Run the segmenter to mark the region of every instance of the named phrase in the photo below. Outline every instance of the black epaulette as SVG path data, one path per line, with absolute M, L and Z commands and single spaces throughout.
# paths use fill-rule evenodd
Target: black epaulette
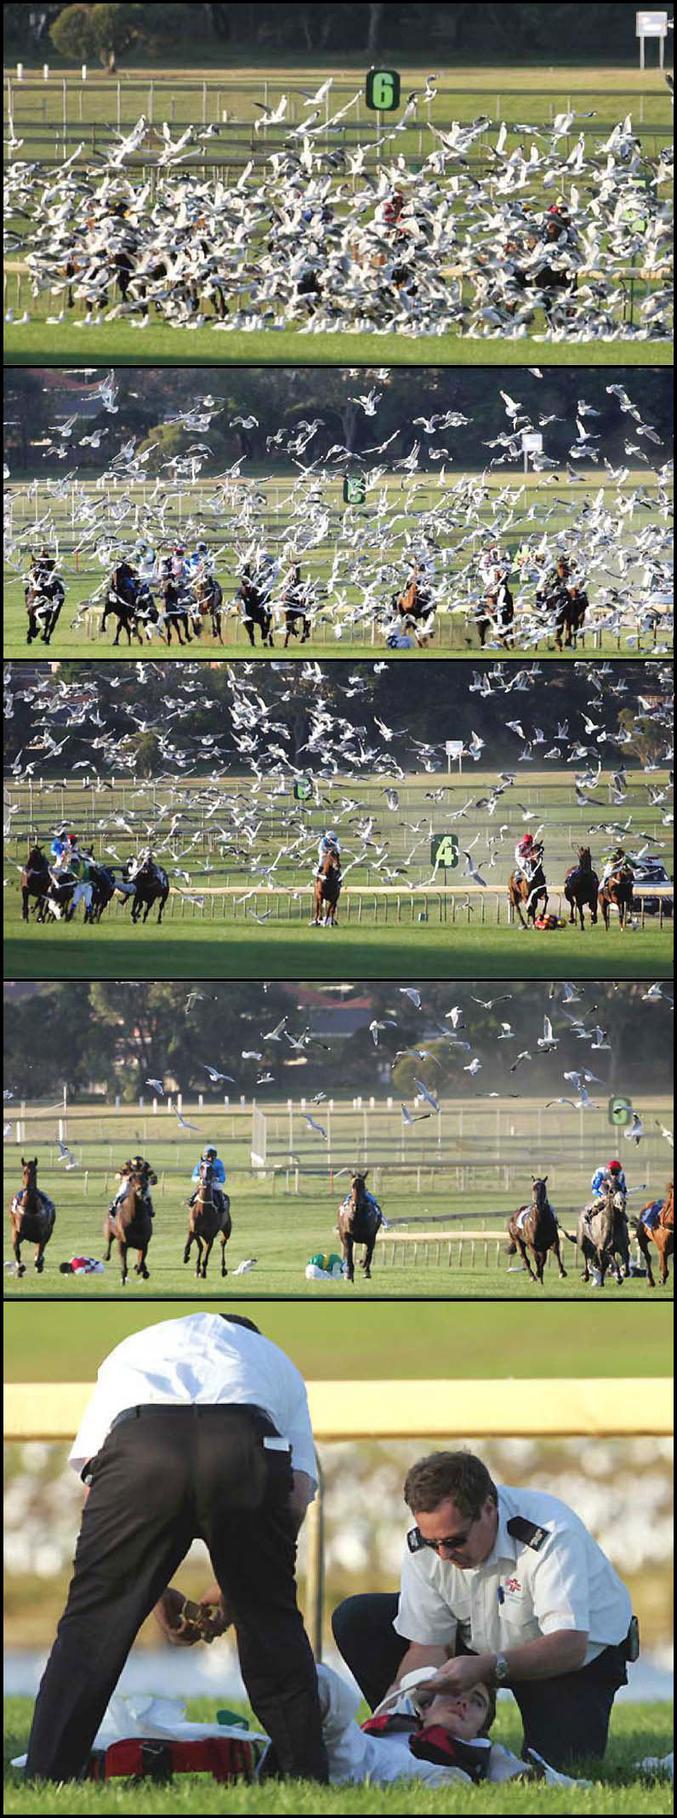
M 508 1533 L 514 1538 L 524 1543 L 534 1550 L 539 1551 L 548 1536 L 549 1530 L 532 1522 L 521 1516 L 510 1518 L 506 1525 Z
M 425 1549 L 426 1544 L 420 1532 L 419 1528 L 416 1526 L 407 1532 L 407 1543 L 409 1551 L 413 1554 Z

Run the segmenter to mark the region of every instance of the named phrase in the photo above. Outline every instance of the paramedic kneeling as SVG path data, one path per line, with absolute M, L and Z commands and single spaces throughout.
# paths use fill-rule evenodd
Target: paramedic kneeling
M 399 1596 L 364 1596 L 347 1599 L 334 1613 L 334 1633 L 340 1651 L 372 1706 L 383 1697 L 390 1683 L 421 1665 L 436 1664 L 440 1671 L 430 1687 L 459 1694 L 478 1681 L 509 1688 L 521 1710 L 524 1749 L 533 1748 L 559 1769 L 584 1756 L 604 1757 L 614 1693 L 627 1680 L 626 1661 L 637 1657 L 637 1634 L 628 1593 L 609 1561 L 572 1509 L 548 1493 L 495 1485 L 482 1461 L 466 1451 L 435 1453 L 415 1463 L 405 1481 L 404 1496 L 416 1524 L 407 1535 Z

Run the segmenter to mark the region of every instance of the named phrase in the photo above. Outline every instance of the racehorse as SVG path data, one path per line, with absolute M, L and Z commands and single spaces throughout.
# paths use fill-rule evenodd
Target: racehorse
M 240 604 L 242 621 L 251 646 L 255 648 L 255 629 L 258 625 L 261 634 L 261 643 L 273 648 L 272 621 L 272 611 L 267 602 L 267 593 L 256 581 L 246 569 L 243 573 L 235 599 Z
M 569 585 L 559 589 L 555 600 L 555 647 L 560 650 L 564 647 L 576 647 L 578 633 L 582 630 L 589 601 L 587 594 L 575 582 L 570 581 Z
M 35 1263 L 36 1273 L 42 1273 L 44 1266 L 44 1251 L 53 1231 L 56 1217 L 56 1210 L 52 1201 L 37 1188 L 37 1158 L 26 1161 L 22 1155 L 23 1186 L 19 1194 L 15 1195 L 10 1205 L 10 1221 L 12 1232 L 12 1243 L 18 1276 L 24 1276 L 27 1266 L 22 1263 L 20 1251 L 22 1242 L 32 1243 L 36 1246 Z
M 422 584 L 415 575 L 401 592 L 392 597 L 392 605 L 396 613 L 404 618 L 408 618 L 413 622 L 414 632 L 419 642 L 417 629 L 419 625 L 426 634 L 431 631 L 435 610 L 435 604 L 431 597 L 428 587 Z
M 197 609 L 202 618 L 210 615 L 212 635 L 221 643 L 223 642 L 221 625 L 222 621 L 223 591 L 217 579 L 210 575 L 197 576 L 193 584 L 193 593 Z
M 159 926 L 162 919 L 164 907 L 169 895 L 170 887 L 167 872 L 148 857 L 130 879 L 134 887 L 131 914 L 132 921 L 136 923 L 141 917 L 143 923 L 147 921 L 150 908 L 159 898 L 160 903 L 157 921 Z M 129 862 L 124 869 L 129 876 Z M 145 913 L 141 916 L 142 907 Z
M 335 847 L 331 847 L 320 863 L 314 882 L 314 920 L 311 926 L 337 926 L 337 914 L 341 885 L 341 866 L 340 855 Z
M 92 886 L 92 896 L 91 901 L 84 914 L 84 922 L 92 924 L 100 921 L 104 910 L 112 899 L 118 886 L 114 868 L 102 865 L 91 866 L 90 867 L 90 879 Z
M 520 1208 L 510 1216 L 507 1228 L 510 1241 L 507 1247 L 508 1254 L 514 1254 L 518 1251 L 531 1279 L 543 1285 L 544 1272 L 549 1250 L 553 1249 L 558 1263 L 560 1278 L 567 1278 L 561 1255 L 559 1228 L 556 1217 L 547 1196 L 547 1177 L 540 1178 L 532 1176 L 531 1201 L 530 1206 Z M 535 1272 L 527 1253 L 530 1248 L 533 1254 L 535 1265 Z
M 58 621 L 65 598 L 65 588 L 58 576 L 44 577 L 38 582 L 32 582 L 25 588 L 25 601 L 28 619 L 27 645 L 39 638 L 48 646 Z
M 127 1254 L 129 1248 L 137 1250 L 137 1262 L 134 1266 L 134 1272 L 144 1280 L 149 1280 L 146 1257 L 153 1231 L 152 1215 L 148 1194 L 148 1186 L 157 1184 L 157 1175 L 146 1165 L 129 1173 L 126 1193 L 110 1212 L 106 1214 L 103 1231 L 108 1243 L 103 1260 L 110 1261 L 113 1241 L 117 1241 L 121 1265 L 121 1279 L 123 1287 L 128 1279 Z
M 200 636 L 201 626 L 201 615 L 199 611 L 195 615 L 195 603 L 186 584 L 169 575 L 160 582 L 160 591 L 163 602 L 163 612 L 161 616 L 161 631 L 165 630 L 167 645 L 171 644 L 173 628 L 176 632 L 179 645 L 192 642 L 191 623 L 196 636 Z
M 348 1281 L 354 1282 L 354 1243 L 364 1243 L 365 1251 L 361 1264 L 366 1279 L 371 1279 L 371 1266 L 377 1233 L 383 1221 L 382 1214 L 377 1206 L 367 1197 L 365 1185 L 368 1170 L 356 1173 L 352 1179 L 349 1194 L 339 1207 L 337 1229 L 341 1243 L 344 1262 Z
M 564 884 L 564 895 L 570 906 L 570 924 L 574 924 L 577 911 L 580 918 L 581 931 L 584 931 L 584 908 L 589 907 L 592 924 L 596 924 L 598 917 L 598 900 L 599 878 L 592 868 L 591 853 L 590 849 L 581 847 L 578 852 L 578 863 L 566 872 Z
M 624 860 L 599 888 L 598 902 L 601 909 L 605 927 L 608 932 L 610 925 L 610 907 L 615 906 L 618 911 L 619 926 L 624 929 L 631 915 L 633 900 L 634 875 L 631 866 Z
M 626 1196 L 609 1182 L 601 1197 L 601 1204 L 596 1202 L 584 1208 L 579 1217 L 575 1241 L 584 1259 L 583 1283 L 590 1281 L 590 1262 L 594 1266 L 596 1277 L 595 1285 L 603 1287 L 606 1274 L 610 1269 L 615 1273 L 618 1284 L 622 1284 L 624 1276 L 617 1258 L 622 1258 L 625 1276 L 629 1274 L 630 1263 L 628 1222 L 626 1212 Z
M 183 1255 L 184 1264 L 188 1263 L 193 1240 L 197 1245 L 196 1277 L 206 1280 L 208 1263 L 215 1237 L 220 1234 L 221 1250 L 221 1277 L 228 1274 L 225 1257 L 225 1249 L 232 1232 L 232 1221 L 230 1213 L 230 1198 L 224 1191 L 220 1192 L 220 1207 L 214 1197 L 213 1176 L 213 1162 L 203 1160 L 200 1165 L 199 1183 L 193 1203 L 189 1202 L 189 1216 L 188 1233 Z
M 668 1278 L 668 1261 L 674 1250 L 674 1195 L 673 1180 L 667 1182 L 666 1197 L 660 1205 L 657 1223 L 648 1226 L 642 1223 L 643 1214 L 652 1209 L 652 1201 L 643 1207 L 637 1220 L 633 1218 L 632 1223 L 638 1246 L 646 1265 L 648 1286 L 654 1288 L 655 1280 L 651 1265 L 650 1240 L 654 1241 L 659 1253 L 659 1275 L 661 1285 L 666 1285 Z
M 530 881 L 522 875 L 519 878 L 514 870 L 511 874 L 508 883 L 508 901 L 517 912 L 522 927 L 526 928 L 534 925 L 538 906 L 542 901 L 542 914 L 546 914 L 549 897 L 542 859 L 543 844 L 534 844 L 534 864 Z M 526 921 L 523 912 L 523 905 L 526 905 Z
M 137 608 L 140 591 L 140 584 L 136 571 L 123 559 L 112 572 L 106 589 L 100 631 L 102 635 L 105 631 L 108 617 L 112 612 L 118 622 L 113 647 L 118 645 L 121 631 L 125 630 L 130 646 L 133 634 L 139 643 L 143 642 L 137 619 Z
M 36 920 L 41 923 L 46 922 L 50 913 L 56 920 L 72 920 L 73 905 L 72 900 L 79 879 L 71 868 L 60 871 L 55 875 L 48 869 L 45 891 L 40 895 L 36 908 Z
M 311 621 L 309 613 L 309 602 L 307 590 L 301 579 L 299 564 L 293 564 L 289 584 L 285 591 L 281 602 L 284 612 L 285 631 L 284 648 L 288 647 L 290 638 L 298 636 L 298 620 L 301 619 L 301 644 L 309 640 L 311 628 Z
M 29 921 L 29 901 L 31 896 L 35 896 L 39 901 L 47 892 L 50 881 L 49 863 L 41 847 L 35 846 L 30 851 L 25 865 L 20 874 L 20 884 L 22 896 L 22 920 Z

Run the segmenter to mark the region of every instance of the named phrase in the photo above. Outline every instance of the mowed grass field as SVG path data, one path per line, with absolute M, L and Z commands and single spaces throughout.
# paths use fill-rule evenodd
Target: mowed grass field
M 17 912 L 6 924 L 5 967 L 10 978 L 220 978 L 232 976 L 282 978 L 343 978 L 353 976 L 369 979 L 407 977 L 413 968 L 419 978 L 493 979 L 514 976 L 548 980 L 555 974 L 581 979 L 670 977 L 673 939 L 668 925 L 621 931 L 615 923 L 607 934 L 601 925 L 583 935 L 575 928 L 525 932 L 516 927 L 430 926 L 339 926 L 335 930 L 267 925 L 266 931 L 217 918 L 206 927 L 187 922 L 181 927 L 103 923 L 87 928 L 78 923 L 46 927 L 20 923 Z
M 154 1232 L 148 1255 L 150 1286 L 131 1274 L 125 1293 L 146 1300 L 150 1294 L 243 1297 L 294 1295 L 343 1303 L 385 1297 L 457 1295 L 477 1300 L 498 1295 L 539 1300 L 541 1293 L 505 1252 L 507 1217 L 528 1199 L 532 1172 L 547 1176 L 549 1194 L 564 1230 L 575 1234 L 579 1210 L 588 1202 L 591 1176 L 609 1142 L 606 1087 L 600 1086 L 597 1107 L 584 1115 L 544 1100 L 558 1095 L 564 1061 L 554 1055 L 544 1066 L 543 1098 L 442 1097 L 441 1116 L 404 1131 L 398 1103 L 361 1110 L 349 1101 L 331 1100 L 315 1114 L 327 1132 L 326 1142 L 304 1124 L 303 1108 L 274 1101 L 260 1106 L 266 1128 L 254 1127 L 251 1107 L 206 1103 L 181 1106 L 191 1132 L 176 1129 L 173 1107 L 74 1105 L 66 1114 L 62 1132 L 77 1165 L 64 1173 L 55 1143 L 59 1112 L 29 1106 L 15 1111 L 20 1142 L 4 1145 L 4 1191 L 7 1204 L 20 1184 L 20 1153 L 38 1156 L 40 1186 L 56 1201 L 57 1222 L 41 1276 L 34 1273 L 30 1246 L 22 1254 L 28 1273 L 21 1279 L 6 1271 L 6 1293 L 12 1297 L 65 1295 L 80 1301 L 122 1292 L 117 1249 L 102 1275 L 61 1277 L 57 1266 L 77 1254 L 103 1258 L 103 1222 L 118 1183 L 116 1172 L 127 1155 L 141 1149 L 156 1171 Z M 313 1253 L 341 1253 L 336 1227 L 338 1209 L 354 1167 L 365 1167 L 390 1229 L 379 1236 L 370 1283 L 358 1272 L 356 1283 L 306 1281 L 305 1267 Z M 227 1166 L 233 1233 L 225 1252 L 229 1276 L 221 1278 L 221 1248 L 215 1243 L 206 1282 L 195 1281 L 197 1252 L 183 1265 L 192 1167 L 206 1140 L 216 1142 Z M 673 1116 L 670 1098 L 651 1094 L 637 1100 L 647 1134 L 623 1156 L 630 1188 L 629 1214 L 664 1192 L 673 1157 L 656 1127 Z M 575 1245 L 564 1244 L 565 1281 L 550 1260 L 544 1287 L 556 1299 L 574 1299 L 591 1291 L 581 1286 L 581 1264 Z M 647 1299 L 647 1281 L 629 1279 L 620 1287 L 608 1281 L 609 1297 Z M 444 1234 L 495 1232 L 493 1241 L 451 1242 Z M 401 1233 L 432 1233 L 438 1241 L 431 1245 L 397 1241 Z M 233 1273 L 239 1263 L 254 1258 L 257 1264 L 242 1277 Z M 251 1167 L 253 1146 L 263 1165 Z
M 232 528 L 248 500 L 254 499 L 254 520 L 265 543 L 276 548 L 284 564 L 300 548 L 303 575 L 321 588 L 311 639 L 304 645 L 293 639 L 285 656 L 364 655 L 383 646 L 383 633 L 373 616 L 355 626 L 350 619 L 364 598 L 353 582 L 359 540 L 370 558 L 383 533 L 383 498 L 391 507 L 392 532 L 383 554 L 393 573 L 380 587 L 380 605 L 385 609 L 406 571 L 405 539 L 430 528 L 443 549 L 437 581 L 442 600 L 432 643 L 412 654 L 479 656 L 480 648 L 473 610 L 483 591 L 480 577 L 469 587 L 467 533 L 445 529 L 445 507 L 453 517 L 467 482 L 480 477 L 453 471 L 442 490 L 433 476 L 420 475 L 415 484 L 391 473 L 374 485 L 364 508 L 345 508 L 340 478 L 322 480 L 322 498 L 331 522 L 326 540 L 305 554 L 298 530 L 299 476 L 252 474 L 230 488 L 216 479 L 178 490 L 162 501 L 167 545 L 179 535 L 204 536 L 212 549 L 227 609 L 234 598 L 240 566 Z M 5 489 L 13 553 L 4 566 L 5 655 L 25 655 L 27 623 L 22 582 L 29 564 L 33 525 L 40 524 L 40 541 L 59 551 L 58 565 L 67 596 L 49 654 L 117 659 L 130 651 L 125 638 L 113 649 L 116 622 L 111 615 L 105 634 L 100 632 L 103 592 L 113 561 L 102 567 L 90 548 L 80 551 L 85 521 L 94 507 L 101 538 L 111 506 L 115 510 L 120 482 L 81 478 L 68 487 L 37 474 Z M 479 557 L 503 512 L 510 515 L 509 548 L 515 550 L 543 516 L 551 548 L 577 549 L 585 562 L 585 514 L 601 490 L 605 509 L 618 516 L 618 501 L 639 491 L 642 508 L 622 515 L 618 547 L 628 565 L 622 579 L 644 609 L 651 603 L 642 593 L 641 567 L 631 560 L 635 538 L 660 520 L 661 503 L 657 473 L 633 469 L 621 489 L 603 483 L 600 474 L 582 472 L 577 485 L 553 486 L 552 477 L 514 473 L 482 477 L 483 502 L 474 507 L 475 549 Z M 661 618 L 656 631 L 637 631 L 637 612 L 627 609 L 624 627 L 615 633 L 597 629 L 595 609 L 598 593 L 619 575 L 615 553 L 608 572 L 589 582 L 591 609 L 579 648 L 556 652 L 552 635 L 538 638 L 530 611 L 522 621 L 520 599 L 533 606 L 534 583 L 513 581 L 518 614 L 512 651 L 489 642 L 485 648 L 517 661 L 526 650 L 564 662 L 582 654 L 634 655 L 673 645 L 672 619 Z M 121 489 L 128 509 L 124 525 L 111 527 L 111 542 L 128 554 L 141 534 L 154 539 L 153 486 L 134 483 Z M 251 649 L 236 608 L 224 616 L 223 645 L 215 643 L 207 620 L 200 639 L 191 643 L 189 657 L 212 661 L 215 654 L 248 656 Z M 174 639 L 169 646 L 155 634 L 142 648 L 169 660 L 186 661 L 186 653 Z M 324 598 L 338 549 L 346 552 L 332 590 L 341 607 Z M 264 648 L 257 637 L 257 656 L 275 659 L 283 645 L 280 630 L 274 652 Z M 84 607 L 82 623 L 72 624 Z
M 60 311 L 61 301 L 44 294 L 33 300 L 26 274 L 10 269 L 6 302 L 16 319 L 7 323 L 5 360 L 9 364 L 35 360 L 56 365 L 85 353 L 88 363 L 137 364 L 139 357 L 157 364 L 245 363 L 328 364 L 475 364 L 521 365 L 530 354 L 549 364 L 580 364 L 582 346 L 586 364 L 617 364 L 620 345 L 625 364 L 671 363 L 673 349 L 669 340 L 547 343 L 542 316 L 533 335 L 512 342 L 495 333 L 478 339 L 447 333 L 432 336 L 365 333 L 314 334 L 283 327 L 215 332 L 208 324 L 193 331 L 167 326 L 152 316 L 143 331 L 121 321 L 77 328 L 78 310 L 70 320 L 48 326 L 47 317 Z M 300 118 L 307 93 L 327 75 L 327 68 L 301 64 L 264 71 L 251 66 L 234 72 L 205 70 L 159 71 L 148 72 L 128 71 L 117 81 L 82 84 L 74 71 L 64 72 L 49 83 L 12 85 L 14 131 L 23 138 L 22 157 L 60 158 L 83 142 L 83 160 L 112 140 L 117 121 L 127 130 L 143 113 L 153 122 L 168 118 L 176 133 L 189 122 L 221 125 L 204 161 L 183 168 L 200 176 L 205 168 L 233 182 L 251 152 L 265 149 L 252 133 L 256 98 L 274 106 L 281 94 L 290 91 L 290 106 L 282 128 L 268 130 L 265 153 L 282 148 L 284 132 Z M 396 150 L 419 164 L 435 142 L 426 130 L 428 119 L 443 129 L 454 119 L 469 120 L 484 112 L 491 118 L 490 143 L 503 119 L 512 128 L 521 120 L 549 123 L 557 111 L 594 109 L 597 119 L 584 125 L 604 138 L 629 110 L 651 156 L 670 136 L 670 101 L 664 80 L 657 70 L 494 67 L 438 71 L 438 94 L 430 110 L 421 106 L 415 125 L 400 136 Z M 377 121 L 360 104 L 348 114 L 344 131 L 349 147 L 369 139 Z M 332 105 L 344 102 L 362 86 L 366 65 L 335 70 Z M 402 71 L 403 94 L 424 84 L 426 70 L 410 67 Z M 64 136 L 63 77 L 66 81 L 66 131 Z M 517 142 L 509 132 L 507 150 Z
M 122 1813 L 137 1814 L 215 1812 L 276 1815 L 307 1814 L 309 1818 L 323 1818 L 335 1814 L 377 1814 L 394 1818 L 399 1814 L 546 1814 L 656 1814 L 672 1812 L 671 1783 L 641 1780 L 636 1765 L 646 1754 L 661 1756 L 672 1746 L 670 1708 L 666 1702 L 616 1707 L 612 1719 L 611 1738 L 602 1776 L 598 1767 L 592 1769 L 592 1783 L 587 1789 L 553 1788 L 524 1782 L 474 1788 L 460 1785 L 433 1789 L 419 1782 L 399 1782 L 389 1788 L 369 1785 L 322 1788 L 306 1782 L 219 1785 L 205 1776 L 183 1775 L 175 1778 L 169 1788 L 116 1780 L 103 1786 L 68 1785 L 68 1811 L 75 1814 Z M 5 1811 L 20 1814 L 61 1814 L 64 1810 L 64 1788 L 23 1787 L 21 1773 L 6 1768 Z M 32 1700 L 25 1698 L 5 1699 L 5 1762 L 25 1749 L 32 1713 Z M 521 1731 L 512 1700 L 500 1704 L 493 1736 L 519 1752 Z M 214 1720 L 220 1700 L 189 1699 L 188 1715 L 198 1721 Z

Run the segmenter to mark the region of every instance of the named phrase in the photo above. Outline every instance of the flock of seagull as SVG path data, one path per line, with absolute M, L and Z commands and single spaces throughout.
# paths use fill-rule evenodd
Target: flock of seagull
M 70 291 L 87 313 L 72 318 L 74 330 L 122 319 L 143 330 L 152 304 L 163 321 L 195 330 L 210 322 L 212 332 L 293 327 L 313 336 L 350 332 L 408 335 L 535 336 L 543 341 L 656 339 L 671 333 L 671 148 L 649 155 L 628 114 L 605 136 L 591 125 L 596 113 L 558 112 L 551 122 L 494 123 L 487 115 L 441 130 L 421 111 L 432 95 L 411 93 L 398 120 L 386 118 L 357 145 L 345 143 L 345 122 L 363 91 L 332 113 L 329 83 L 323 86 L 328 118 L 311 95 L 306 119 L 283 133 L 279 148 L 262 156 L 261 131 L 282 126 L 288 97 L 260 116 L 252 133 L 252 155 L 235 181 L 205 168 L 205 143 L 218 137 L 218 125 L 188 127 L 177 139 L 166 121 L 159 132 L 144 116 L 94 155 L 82 143 L 56 167 L 19 158 L 22 147 L 10 119 L 5 204 L 10 249 L 27 263 L 35 297 L 54 299 L 48 323 L 64 321 Z M 563 201 L 568 214 L 556 246 L 545 237 L 549 209 Z M 116 257 L 131 262 L 132 277 L 123 299 L 113 290 Z M 633 267 L 643 276 L 634 320 L 629 319 L 626 304 Z M 406 158 L 401 135 L 414 125 L 420 132 L 421 156 Z M 566 287 L 553 290 L 547 276 L 554 271 Z M 185 168 L 202 159 L 202 171 Z
M 474 617 L 495 573 L 508 581 L 516 606 L 511 638 L 526 652 L 553 638 L 556 611 L 535 604 L 560 554 L 590 601 L 587 627 L 622 640 L 630 651 L 650 631 L 661 653 L 672 635 L 672 466 L 660 434 L 621 382 L 605 386 L 623 431 L 624 461 L 616 466 L 606 457 L 596 421 L 600 413 L 583 395 L 578 399 L 568 456 L 561 462 L 541 448 L 528 457 L 538 479 L 500 481 L 500 469 L 521 462 L 524 439 L 567 420 L 498 390 L 505 428 L 487 440 L 484 471 L 452 477 L 470 417 L 454 409 L 417 417 L 384 439 L 375 420 L 389 373 L 384 370 L 350 400 L 374 426 L 373 437 L 360 454 L 339 443 L 315 459 L 312 446 L 324 424 L 319 416 L 270 430 L 267 447 L 285 455 L 298 473 L 282 483 L 285 495 L 278 505 L 261 478 L 247 478 L 245 456 L 214 480 L 201 476 L 210 457 L 208 433 L 227 405 L 209 391 L 163 420 L 186 433 L 187 451 L 161 463 L 154 481 L 148 478 L 149 451 L 135 434 L 115 433 L 119 386 L 114 372 L 85 390 L 50 430 L 44 455 L 70 462 L 63 478 L 6 489 L 5 561 L 7 574 L 23 576 L 38 543 L 48 547 L 66 584 L 100 568 L 105 576 L 79 604 L 70 629 L 83 625 L 87 612 L 104 598 L 111 570 L 122 558 L 133 561 L 141 543 L 165 554 L 177 540 L 177 522 L 186 545 L 206 541 L 211 566 L 223 584 L 227 612 L 238 615 L 233 572 L 278 567 L 270 599 L 276 624 L 283 622 L 283 576 L 291 561 L 300 562 L 312 633 L 324 624 L 336 642 L 378 623 L 387 641 L 394 627 L 392 600 L 419 563 L 433 608 L 424 637 L 433 635 L 436 613 L 458 617 L 470 639 Z M 337 483 L 348 470 L 363 473 L 368 493 L 364 507 L 338 504 Z M 95 484 L 78 464 L 77 448 L 100 447 L 110 438 L 111 453 Z M 228 429 L 260 427 L 252 414 L 228 417 Z M 414 443 L 402 458 L 386 452 L 399 437 Z M 487 647 L 499 648 L 500 632 L 489 629 Z M 159 628 L 148 622 L 144 637 L 159 640 Z
M 611 848 L 620 843 L 636 861 L 660 854 L 670 844 L 673 820 L 668 786 L 659 775 L 672 761 L 672 675 L 669 667 L 645 663 L 641 683 L 608 664 L 576 664 L 567 695 L 568 717 L 560 720 L 547 698 L 547 673 L 538 663 L 522 669 L 487 664 L 457 686 L 454 721 L 467 767 L 481 763 L 486 774 L 460 805 L 445 775 L 444 738 L 414 738 L 404 714 L 399 724 L 388 725 L 371 706 L 371 676 L 388 668 L 383 662 L 326 674 L 317 662 L 227 665 L 229 707 L 210 696 L 210 674 L 194 662 L 179 676 L 145 660 L 136 662 L 134 696 L 129 698 L 130 669 L 94 671 L 85 664 L 78 679 L 22 677 L 22 665 L 8 667 L 4 711 L 8 734 L 6 834 L 21 838 L 27 811 L 25 784 L 40 784 L 41 811 L 63 783 L 52 781 L 56 762 L 69 787 L 87 787 L 101 799 L 96 858 L 118 864 L 121 835 L 137 855 L 149 848 L 167 868 L 174 888 L 202 910 L 208 898 L 198 893 L 216 858 L 249 886 L 237 903 L 258 922 L 267 921 L 250 902 L 265 887 L 286 889 L 298 901 L 297 875 L 308 876 L 317 863 L 317 839 L 328 824 L 342 842 L 344 880 L 353 868 L 368 865 L 370 877 L 405 888 L 439 881 L 436 870 L 428 877 L 434 818 L 458 826 L 464 878 L 481 887 L 512 869 L 512 842 L 528 828 L 537 839 L 548 825 L 520 798 L 531 764 L 556 767 L 558 783 L 567 777 L 561 815 Z M 515 741 L 515 768 L 494 771 L 485 702 L 491 697 L 502 738 L 506 729 Z M 399 786 L 421 770 L 432 778 L 421 814 L 412 823 Z M 12 722 L 19 706 L 30 713 L 30 736 L 17 752 Z M 113 778 L 137 787 L 124 809 L 107 800 Z M 637 808 L 627 808 L 630 784 L 658 832 L 637 827 Z M 654 755 L 639 768 L 627 769 L 650 731 Z M 486 739 L 471 726 L 474 694 L 481 700 Z M 310 799 L 293 801 L 292 788 L 303 776 L 310 785 Z M 366 780 L 378 801 L 372 810 L 354 789 Z M 163 677 L 163 698 L 151 706 L 150 680 Z M 608 804 L 608 818 L 590 825 L 588 812 Z M 211 857 L 204 852 L 204 831 L 214 834 Z M 152 751 L 154 785 L 144 780 Z M 18 799 L 12 785 L 25 785 Z

